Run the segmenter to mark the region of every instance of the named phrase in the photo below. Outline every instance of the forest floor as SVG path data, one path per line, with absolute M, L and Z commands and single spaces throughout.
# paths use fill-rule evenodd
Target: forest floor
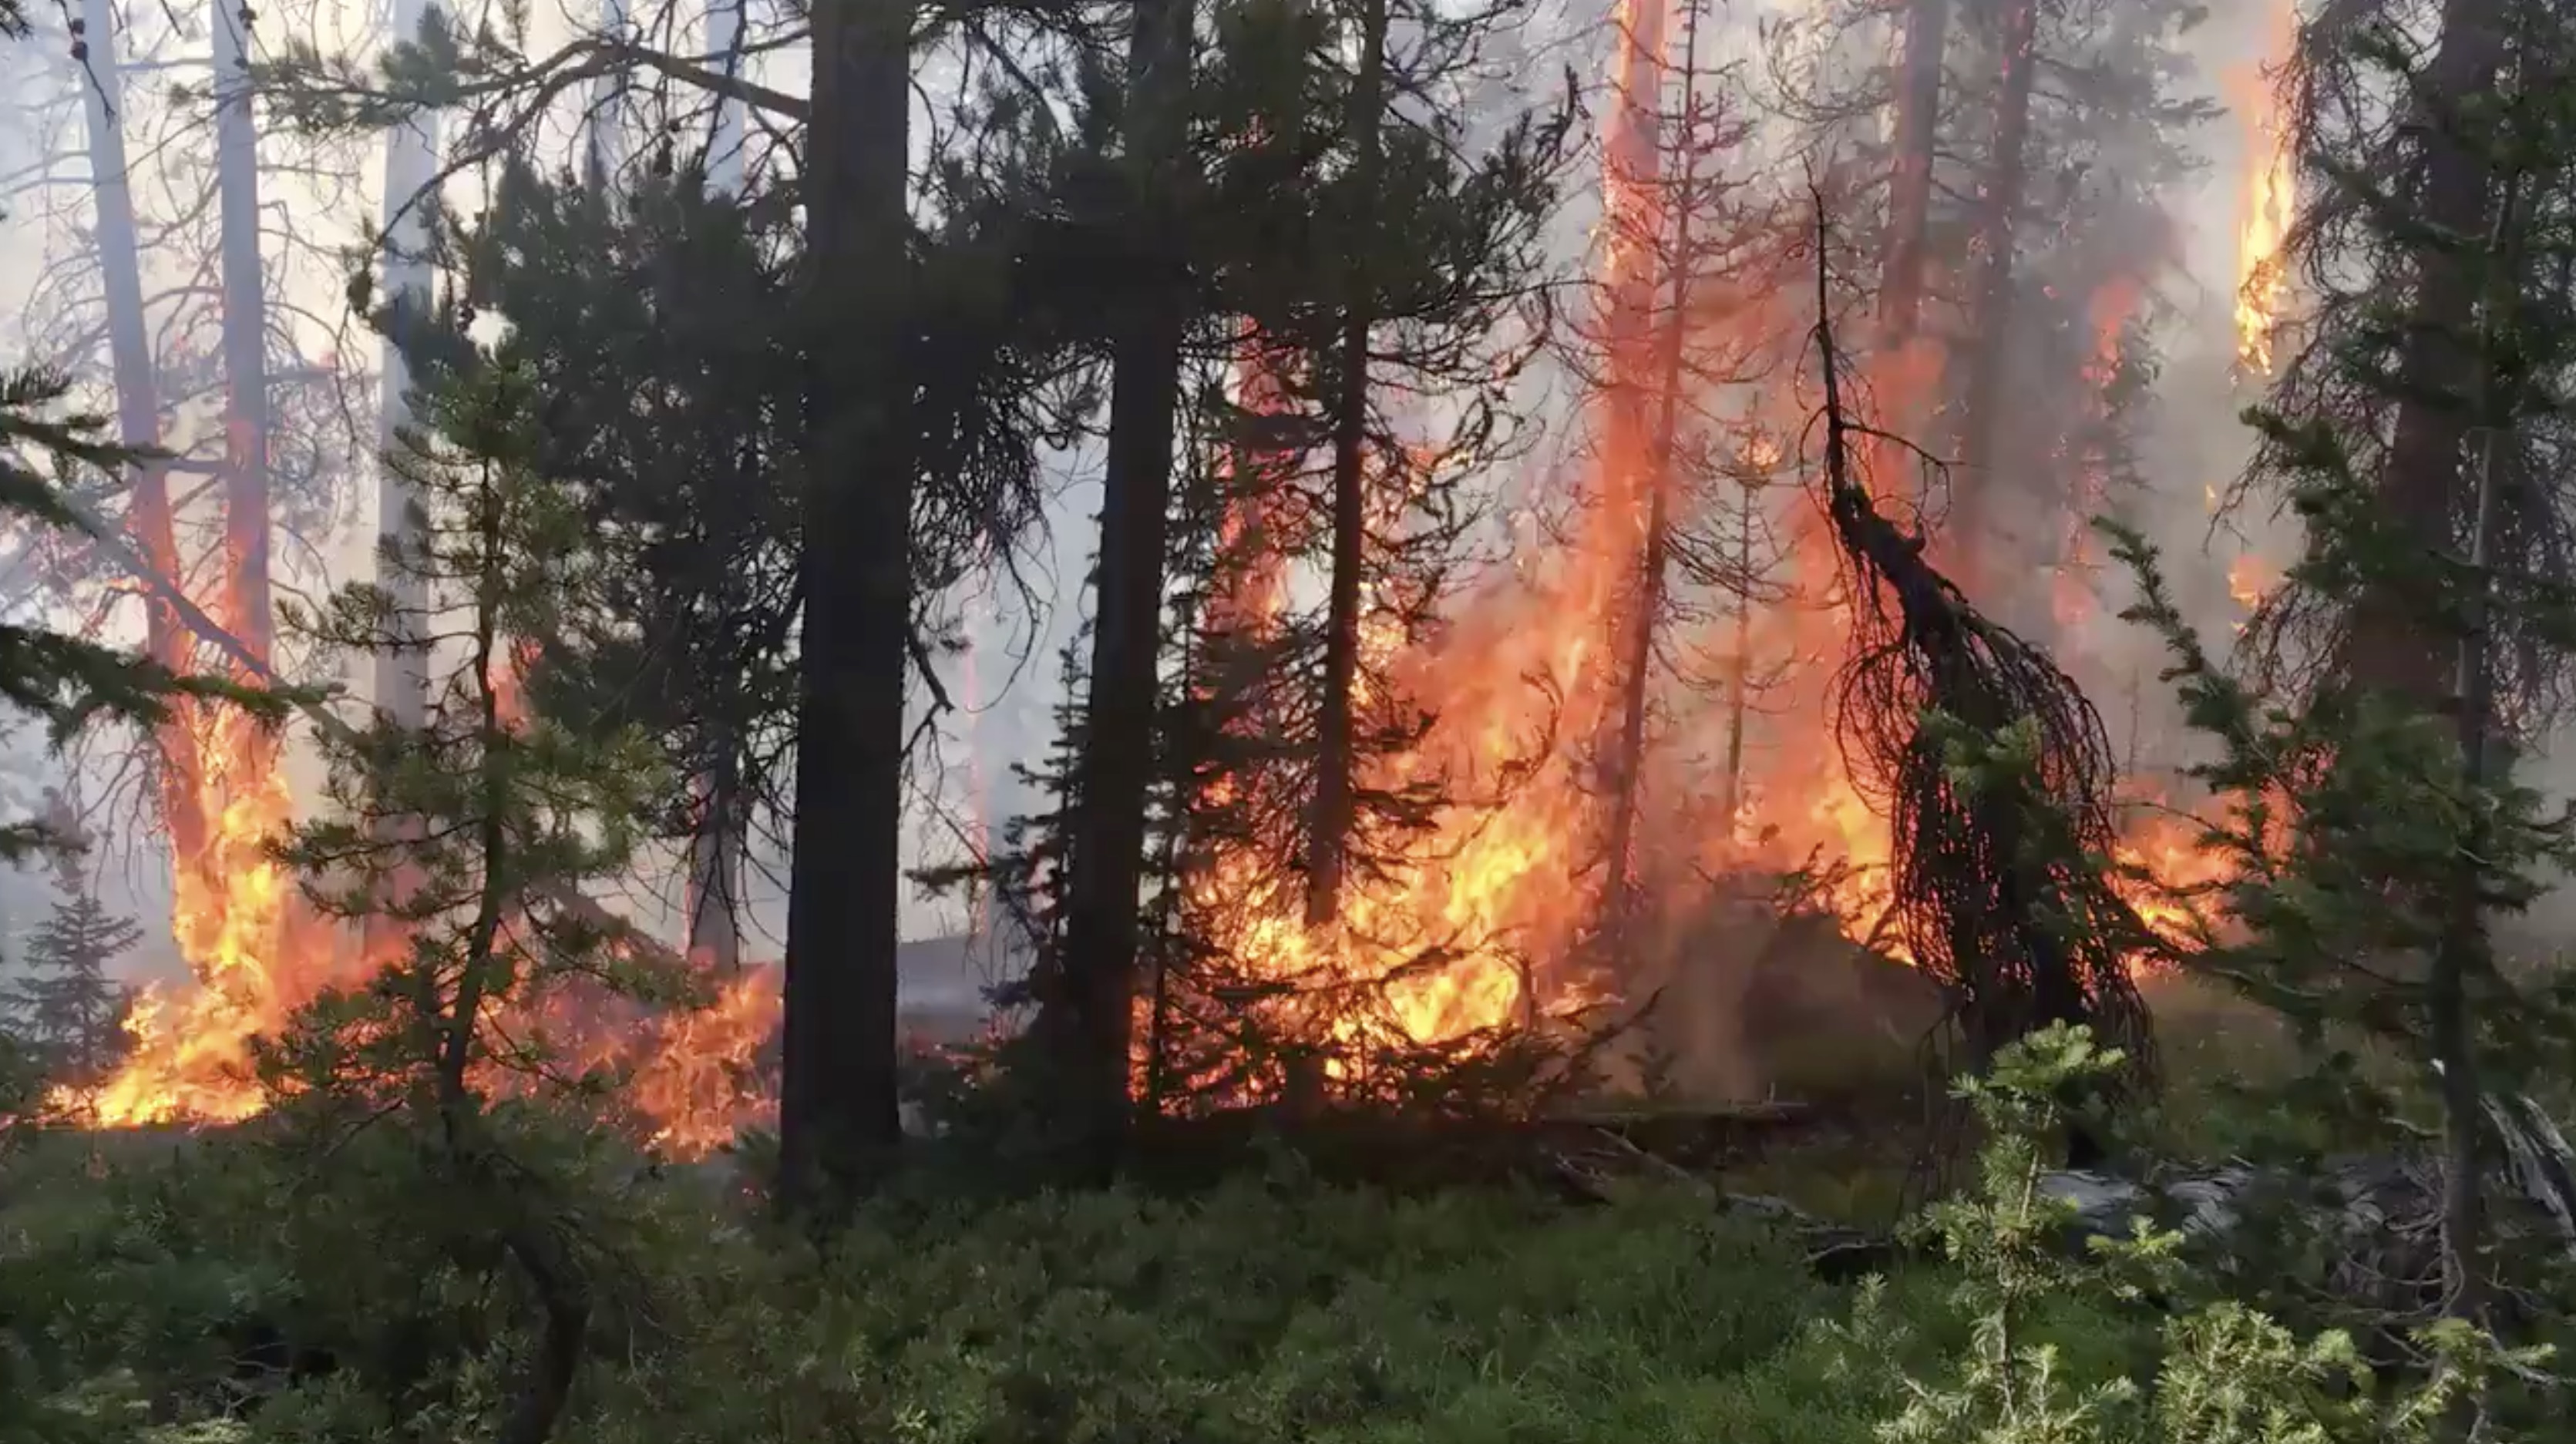
M 1882 1297 L 1819 1275 L 1795 1234 L 1710 1207 L 1711 1190 L 1782 1197 L 1812 1215 L 1875 1230 L 1893 1222 L 1911 1154 L 1900 1128 L 1752 1124 L 1763 1143 L 1689 1155 L 1689 1108 L 1622 1129 L 1640 1158 L 1587 1198 L 1543 1176 L 1446 1188 L 1353 1186 L 1284 1156 L 1204 1187 L 979 1203 L 914 1196 L 878 1208 L 824 1256 L 772 1230 L 738 1200 L 670 1176 L 625 1188 L 583 1227 L 609 1268 L 566 1439 L 602 1444 L 863 1441 L 884 1444 L 1267 1444 L 1299 1439 L 1424 1444 L 1862 1444 L 1901 1403 L 1899 1369 L 1957 1357 L 1966 1337 L 1940 1265 L 1896 1260 Z M 205 1410 L 206 1380 L 238 1372 L 242 1329 L 336 1364 L 332 1387 L 282 1389 L 259 1408 L 256 1438 L 413 1438 L 396 1421 L 477 1413 L 518 1354 L 526 1306 L 509 1287 L 462 1290 L 434 1240 L 458 1227 L 426 1201 L 347 1192 L 318 1208 L 296 1181 L 217 1137 L 151 1132 L 54 1140 L 7 1167 L 0 1259 L 81 1282 L 64 1327 L 104 1341 L 172 1415 Z M 2196 1151 L 2224 1145 L 2224 1084 L 2273 1051 L 2253 1014 L 2195 989 L 2151 987 L 2162 1027 L 2171 1141 Z M 2153 1324 L 2068 1301 L 2043 1331 L 2078 1359 L 2116 1368 Z M 428 1335 L 461 1351 L 444 1371 L 396 1385 L 387 1339 Z M 1846 1094 L 1853 1076 L 1901 1077 L 1895 1057 L 1847 1057 L 1839 1070 L 1819 1051 L 1807 1059 Z M 1873 1306 L 1903 1326 L 1904 1339 L 1849 1331 Z M 1846 1095 L 1816 1116 L 1857 1121 Z

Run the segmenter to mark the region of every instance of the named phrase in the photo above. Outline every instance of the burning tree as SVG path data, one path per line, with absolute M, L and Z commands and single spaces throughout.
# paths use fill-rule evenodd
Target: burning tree
M 1846 409 L 1842 358 L 1834 341 L 1822 198 L 1818 200 L 1816 339 L 1824 388 L 1822 463 L 1825 506 L 1853 577 L 1855 645 L 1842 677 L 1837 729 L 1878 782 L 1889 807 L 1898 931 L 1913 958 L 1946 985 L 1971 1068 L 1983 1069 L 2008 1045 L 2053 1024 L 2084 1025 L 2120 1040 L 2138 1066 L 2145 1066 L 2148 1020 L 2129 973 L 2130 960 L 2154 941 L 2105 875 L 2117 836 L 2110 803 L 2115 774 L 2108 738 L 2090 701 L 2044 652 L 1990 619 L 1925 559 L 1926 541 L 1883 518 L 1854 459 L 1864 430 Z
M 1768 575 L 1776 561 L 1762 476 L 1778 455 L 1765 455 L 1755 390 L 1775 378 L 1782 327 L 1772 305 L 1786 252 L 1778 198 L 1752 182 L 1754 126 L 1741 93 L 1740 65 L 1715 62 L 1718 40 L 1703 36 L 1708 6 L 1684 4 L 1675 49 L 1642 55 L 1604 165 L 1613 168 L 1603 239 L 1611 254 L 1589 343 L 1598 350 L 1594 472 L 1581 504 L 1634 514 L 1640 527 L 1631 579 L 1612 604 L 1609 622 L 1613 697 L 1593 745 L 1603 788 L 1601 930 L 1603 964 L 1616 970 L 1637 963 L 1649 896 L 1668 893 L 1678 856 L 1669 847 L 1650 857 L 1639 844 L 1649 780 L 1669 788 L 1680 769 L 1656 766 L 1653 752 L 1670 738 L 1665 699 L 1677 672 L 1675 631 L 1706 623 L 1713 605 L 1735 615 L 1719 685 L 1728 693 L 1733 742 L 1721 781 L 1720 827 L 1730 831 L 1741 799 L 1742 729 L 1754 677 L 1750 609 L 1758 593 L 1786 599 Z M 1657 813 L 1675 819 L 1685 810 L 1667 802 Z
M 115 627 L 111 606 L 141 591 L 145 649 L 165 668 L 225 667 L 238 678 L 293 661 L 274 653 L 269 598 L 274 572 L 292 578 L 340 507 L 363 452 L 352 321 L 316 299 L 337 296 L 335 248 L 311 202 L 344 174 L 330 150 L 261 142 L 251 105 L 249 12 L 218 5 L 203 15 L 124 13 L 100 0 L 64 16 L 65 152 L 87 159 L 86 187 L 50 187 L 40 206 L 47 275 L 23 318 L 38 354 L 60 356 L 83 380 L 92 355 L 105 355 L 119 438 L 138 454 L 119 496 L 98 499 L 122 519 L 153 582 L 120 576 L 92 594 L 103 547 L 64 548 L 53 579 L 101 599 L 90 625 Z M 282 1019 L 288 1000 L 318 987 L 335 960 L 328 942 L 299 931 L 289 890 L 261 849 L 290 808 L 281 742 L 226 709 L 180 706 L 98 795 L 104 809 L 138 798 L 171 848 L 175 933 L 200 985 L 191 997 L 153 999 L 139 1013 L 138 1083 L 109 1091 L 108 1103 L 148 1119 L 183 1109 L 223 1115 L 247 1095 L 202 1075 L 206 1061 L 244 1062 L 249 1033 Z M 165 583 L 209 613 L 257 666 L 250 671 L 195 634 L 157 588 Z M 207 75 L 203 86 L 128 87 L 129 73 Z M 262 182 L 281 159 L 293 174 L 262 203 Z M 272 533 L 286 538 L 285 556 L 273 557 Z
M 1220 538 L 1192 629 L 1191 705 L 1207 717 L 1182 833 L 1179 926 L 1207 947 L 1192 969 L 1157 986 L 1166 1042 L 1182 1046 L 1183 1031 L 1264 1032 L 1324 1051 L 1363 1052 L 1377 1043 L 1338 1034 L 1387 1004 L 1370 994 L 1389 976 L 1484 940 L 1418 932 L 1383 908 L 1466 781 L 1425 762 L 1423 740 L 1434 719 L 1400 660 L 1435 644 L 1461 540 L 1476 514 L 1461 488 L 1510 455 L 1516 439 L 1510 394 L 1533 348 L 1514 311 L 1527 296 L 1569 116 L 1524 114 L 1476 151 L 1455 109 L 1421 100 L 1457 86 L 1478 38 L 1510 17 L 1487 13 L 1470 24 L 1370 3 L 1345 14 L 1250 7 L 1209 84 L 1257 99 L 1244 123 L 1312 198 L 1312 222 L 1245 247 L 1233 298 L 1255 374 L 1241 401 L 1212 414 Z M 1267 29 L 1284 26 L 1306 95 L 1270 92 L 1280 52 Z M 1311 609 L 1295 600 L 1309 576 L 1322 597 Z

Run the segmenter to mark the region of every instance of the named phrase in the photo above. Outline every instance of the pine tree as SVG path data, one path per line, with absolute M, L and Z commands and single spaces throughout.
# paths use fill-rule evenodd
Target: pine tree
M 21 1038 L 34 1049 L 54 1081 L 76 1088 L 92 1085 L 109 1075 L 121 1059 L 126 1038 L 122 1024 L 134 993 L 112 977 L 112 966 L 142 939 L 143 929 L 131 919 L 108 912 L 74 854 L 56 858 L 55 881 L 56 900 L 47 918 L 25 941 L 20 981 L 7 991 L 6 1003 L 17 1015 Z
M 2216 665 L 2182 623 L 2146 548 L 2130 535 L 2121 545 L 2147 582 L 2141 614 L 2169 640 L 2190 719 L 2223 753 L 2196 773 L 2229 809 L 2206 841 L 2237 877 L 2216 899 L 2223 921 L 2191 959 L 2292 1020 L 2318 1064 L 2305 1105 L 2349 1136 L 2411 1149 L 2437 1135 L 2442 1186 L 2439 1265 L 2415 1301 L 2422 1313 L 2490 1320 L 2516 1288 L 2511 1221 L 2489 1194 L 2506 1152 L 2494 1111 L 2499 1096 L 2556 1081 L 2576 1040 L 2576 1003 L 2562 973 L 2517 974 L 2494 945 L 2493 920 L 2528 907 L 2576 860 L 2576 819 L 2513 775 L 2516 711 L 2530 717 L 2575 656 L 2576 598 L 2558 564 L 2570 509 L 2555 480 L 2576 359 L 2576 291 L 2569 287 L 2576 136 L 2564 98 L 2576 65 L 2576 25 L 2538 0 L 2448 4 L 2431 50 L 2401 36 L 2392 13 L 2317 21 L 2302 37 L 2300 131 L 2315 198 L 2291 234 L 2307 290 L 2309 343 L 2254 417 L 2260 439 L 2252 477 L 2304 521 L 2306 549 L 2267 608 L 2268 641 L 2304 664 L 2241 679 Z M 2357 1039 L 2410 1065 L 2392 1088 L 2350 1067 Z

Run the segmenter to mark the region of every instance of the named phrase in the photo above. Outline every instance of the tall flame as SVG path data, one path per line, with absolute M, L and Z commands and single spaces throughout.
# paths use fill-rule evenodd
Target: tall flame
M 157 987 L 144 989 L 127 1021 L 133 1047 L 123 1068 L 91 1097 L 75 1101 L 105 1126 L 129 1126 L 188 1118 L 231 1122 L 258 1112 L 264 1099 L 251 1074 L 253 1043 L 330 982 L 334 966 L 327 948 L 314 949 L 293 916 L 294 881 L 267 848 L 291 818 L 291 795 L 277 763 L 275 740 L 238 708 L 190 706 L 200 776 L 187 780 L 212 827 L 203 854 L 175 859 L 173 924 L 176 940 L 197 985 L 181 997 Z
M 2239 361 L 2255 375 L 2268 375 L 2274 364 L 2274 336 L 2288 300 L 2285 248 L 2296 209 L 2296 154 L 2280 98 L 2271 80 L 2271 70 L 2292 58 L 2299 34 L 2298 0 L 2275 0 L 2275 41 L 2271 65 L 2259 69 L 2253 79 L 2239 86 L 2239 105 L 2245 118 L 2246 158 L 2237 258 L 2236 319 Z

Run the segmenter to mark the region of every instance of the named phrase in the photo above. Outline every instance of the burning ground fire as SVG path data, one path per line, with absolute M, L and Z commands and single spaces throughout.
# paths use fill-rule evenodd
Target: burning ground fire
M 1333 923 L 1309 927 L 1298 895 L 1264 893 L 1251 858 L 1221 854 L 1187 886 L 1224 929 L 1223 947 L 1331 1011 L 1318 1022 L 1331 1043 L 1457 1041 L 1592 995 L 1584 981 L 1543 971 L 1574 952 L 1594 918 L 1586 848 L 1602 804 L 1580 752 L 1612 722 L 1620 681 L 1613 640 L 1633 593 L 1654 467 L 1642 427 L 1607 407 L 1582 509 L 1565 537 L 1525 537 L 1512 591 L 1477 597 L 1436 645 L 1411 650 L 1373 623 L 1365 644 L 1404 689 L 1433 703 L 1441 721 L 1420 750 L 1385 763 L 1374 788 L 1433 778 L 1491 803 L 1448 809 L 1410 867 L 1351 882 Z M 299 913 L 289 881 L 260 844 L 289 820 L 290 801 L 271 754 L 218 719 L 205 724 L 203 806 L 220 821 L 203 856 L 179 859 L 174 925 L 197 986 L 181 994 L 149 993 L 133 1015 L 134 1061 L 87 1104 L 103 1125 L 240 1120 L 264 1102 L 244 1073 L 254 1040 L 349 971 L 332 936 Z M 1817 858 L 1851 865 L 1826 903 L 1850 937 L 1875 943 L 1888 898 L 1889 833 L 1823 727 L 1805 726 L 1763 748 L 1729 817 L 1675 820 L 1665 833 L 1699 840 L 1644 853 L 1640 871 L 1792 869 Z M 627 1102 L 644 1137 L 678 1155 L 705 1154 L 769 1112 L 769 1101 L 746 1087 L 747 1066 L 776 1027 L 777 971 L 757 967 L 723 980 L 714 1006 L 607 1030 L 576 1062 L 631 1066 Z M 1748 618 L 1749 652 L 1786 663 L 1780 705 L 1796 717 L 1822 717 L 1846 636 L 1839 562 L 1821 528 L 1807 525 L 1785 560 L 1795 599 Z M 1603 207 L 1632 236 L 1658 230 L 1654 115 L 1668 0 L 1625 0 Z M 2263 370 L 2282 289 L 2277 256 L 2292 204 L 2290 167 L 2276 140 L 2252 148 L 2241 233 L 2239 339 L 2247 364 Z M 2191 818 L 2148 810 L 2131 826 L 2119 859 L 2175 886 L 2213 880 Z M 1285 580 L 1273 569 L 1243 579 L 1211 608 L 1256 621 L 1285 605 Z M 1639 246 L 1605 245 L 1601 287 L 1615 309 L 1642 305 Z M 1641 375 L 1648 337 L 1612 316 L 1613 374 Z M 2096 308 L 2105 369 L 2136 295 Z M 2153 926 L 2183 926 L 2182 906 L 2145 891 L 2131 900 Z M 1919 346 L 1881 388 L 1930 391 Z M 1244 405 L 1257 409 L 1270 382 L 1256 352 L 1243 365 Z M 2248 557 L 2230 582 L 2241 603 L 2260 592 L 2262 564 Z M 2075 588 L 2053 597 L 2063 622 L 2097 604 Z M 1229 540 L 1260 530 L 1268 519 L 1252 512 L 1227 518 Z

